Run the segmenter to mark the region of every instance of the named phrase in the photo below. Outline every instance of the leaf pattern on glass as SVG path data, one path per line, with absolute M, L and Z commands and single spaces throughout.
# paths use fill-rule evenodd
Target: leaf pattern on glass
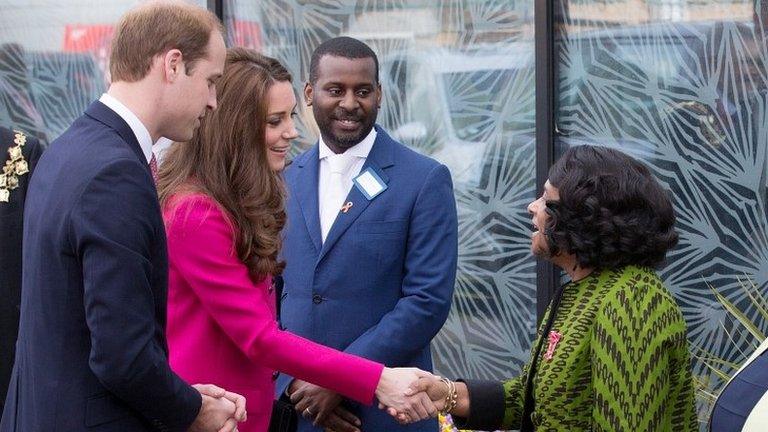
M 237 22 L 257 22 L 260 29 L 262 51 L 281 60 L 291 72 L 299 95 L 308 76 L 312 49 L 326 39 L 341 35 L 353 36 L 368 43 L 378 54 L 383 98 L 377 122 L 399 141 L 446 164 L 452 172 L 459 215 L 459 259 L 454 305 L 445 326 L 432 345 L 436 370 L 443 375 L 501 378 L 517 374 L 527 359 L 535 329 L 536 297 L 535 262 L 529 252 L 531 225 L 525 207 L 535 196 L 535 91 L 533 24 L 533 0 L 427 1 L 402 0 L 310 1 L 285 0 L 265 2 L 226 2 L 228 28 L 237 30 Z M 314 143 L 318 135 L 308 108 L 300 118 L 301 150 Z M 230 37 L 245 39 L 235 31 Z
M 668 263 L 660 273 L 680 304 L 688 324 L 688 336 L 693 348 L 730 361 L 741 362 L 751 350 L 745 328 L 731 319 L 708 287 L 708 283 L 757 323 L 764 333 L 768 325 L 750 303 L 743 284 L 750 279 L 761 294 L 768 294 L 768 223 L 766 190 L 768 183 L 768 86 L 765 1 L 634 1 L 651 12 L 649 22 L 617 26 L 608 20 L 585 23 L 584 12 L 602 1 L 555 1 L 561 33 L 556 39 L 557 87 L 556 146 L 561 152 L 566 146 L 585 142 L 616 147 L 645 161 L 672 194 L 680 238 L 679 245 L 668 254 Z M 700 361 L 695 362 L 694 373 L 712 375 Z

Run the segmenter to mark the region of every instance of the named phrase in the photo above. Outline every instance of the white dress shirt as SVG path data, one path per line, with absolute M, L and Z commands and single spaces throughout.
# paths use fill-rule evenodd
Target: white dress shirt
M 359 143 L 340 154 L 335 154 L 324 142 L 321 135 L 319 142 L 319 166 L 318 199 L 322 241 L 324 242 L 353 185 L 353 180 L 360 172 L 374 144 L 377 134 L 374 127 L 369 134 Z
M 158 165 L 161 165 L 167 152 L 170 148 L 170 146 L 175 142 L 165 137 L 160 137 L 156 143 L 153 146 L 152 150 L 155 155 L 157 159 Z
M 153 144 L 151 136 L 148 130 L 134 113 L 118 100 L 105 92 L 98 100 L 112 110 L 126 122 L 135 135 L 148 164 L 153 156 L 152 148 Z

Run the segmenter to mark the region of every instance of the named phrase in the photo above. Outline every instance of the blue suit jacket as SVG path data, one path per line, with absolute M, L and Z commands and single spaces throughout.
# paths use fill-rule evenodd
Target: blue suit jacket
M 167 290 L 167 257 L 164 227 L 148 164 L 130 127 L 115 113 L 97 101 L 43 154 L 30 183 L 25 210 L 21 317 L 15 362 L 0 429 L 4 432 L 58 431 L 106 431 L 185 430 L 197 415 L 201 402 L 199 394 L 170 370 L 167 361 L 167 347 L 164 334 Z
M 768 430 L 768 340 L 765 340 L 735 374 L 733 374 L 730 381 L 723 388 L 717 400 L 710 417 L 709 432 L 763 432 Z
M 287 220 L 282 256 L 286 261 L 281 307 L 281 324 L 288 330 L 328 346 L 380 362 L 388 366 L 412 366 L 431 371 L 430 342 L 443 325 L 449 312 L 455 280 L 457 256 L 457 215 L 450 174 L 446 167 L 397 143 L 377 125 L 378 135 L 362 170 L 372 167 L 389 188 L 369 201 L 354 185 L 345 201 L 354 203 L 348 212 L 339 214 L 324 243 L 322 243 L 318 209 L 318 145 L 298 156 L 285 172 L 288 187 Z M 360 418 L 365 431 L 436 431 L 436 420 L 428 420 L 403 428 L 374 405 L 370 407 L 350 406 Z M 278 395 L 283 394 L 292 377 L 280 376 L 277 387 Z M 300 419 L 299 431 L 315 430 L 308 421 Z

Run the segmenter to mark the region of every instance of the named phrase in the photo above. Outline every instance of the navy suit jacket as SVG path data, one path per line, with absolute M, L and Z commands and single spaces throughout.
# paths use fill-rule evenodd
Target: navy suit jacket
M 14 368 L 0 428 L 1 432 L 64 431 L 142 431 L 157 430 L 186 431 L 201 407 L 200 395 L 170 370 L 167 360 L 167 344 L 164 336 L 167 288 L 167 257 L 164 227 L 157 197 L 147 162 L 131 129 L 119 116 L 100 102 L 96 102 L 43 154 L 30 183 L 25 207 L 21 317 Z
M 377 138 L 361 172 L 371 167 L 389 188 L 369 201 L 354 185 L 345 201 L 353 204 L 346 213 L 339 213 L 324 244 L 321 239 L 318 205 L 318 145 L 298 156 L 284 173 L 288 188 L 287 214 L 288 223 L 284 233 L 283 256 L 286 262 L 281 307 L 281 324 L 288 330 L 328 346 L 383 363 L 389 367 L 410 366 L 431 371 L 430 341 L 442 327 L 449 313 L 454 286 L 457 258 L 457 215 L 450 174 L 445 166 L 396 142 L 377 125 Z M 427 420 L 403 428 L 376 406 L 366 407 L 351 404 L 352 411 L 360 417 L 364 431 L 436 431 L 436 420 Z M 279 378 L 276 392 L 281 396 L 292 378 L 284 375 Z M 299 431 L 316 430 L 301 417 Z

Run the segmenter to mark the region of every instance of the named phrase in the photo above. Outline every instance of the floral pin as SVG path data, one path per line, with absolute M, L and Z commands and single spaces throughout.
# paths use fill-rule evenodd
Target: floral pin
M 28 162 L 24 159 L 22 150 L 26 142 L 26 136 L 21 132 L 15 130 L 15 136 L 14 140 L 15 146 L 8 148 L 9 157 L 2 169 L 0 176 L 0 202 L 9 202 L 10 196 L 10 192 L 18 187 L 19 183 L 19 177 L 29 172 Z
M 555 331 L 550 331 L 548 338 L 548 346 L 544 357 L 547 361 L 551 361 L 554 355 L 555 350 L 557 345 L 562 338 L 562 333 Z

